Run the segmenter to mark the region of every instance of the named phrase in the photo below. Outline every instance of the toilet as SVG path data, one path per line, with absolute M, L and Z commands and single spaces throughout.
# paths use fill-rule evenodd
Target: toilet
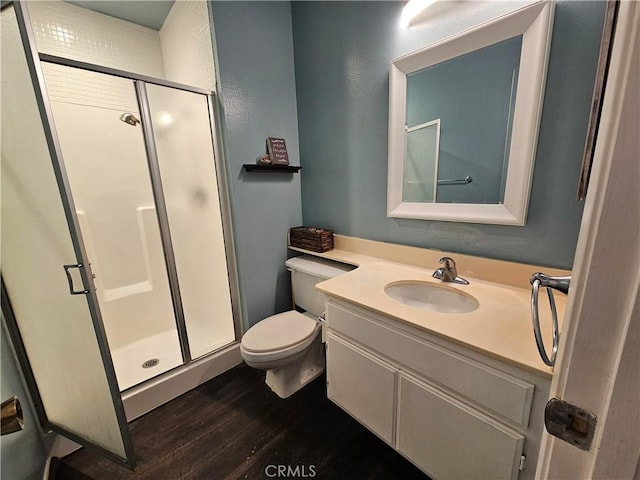
M 257 323 L 248 330 L 242 338 L 240 351 L 243 359 L 248 366 L 261 370 L 266 370 L 266 383 L 280 398 L 287 398 L 321 374 L 325 367 L 325 355 L 321 333 L 322 327 L 318 318 L 324 313 L 324 296 L 314 288 L 317 283 L 347 272 L 356 267 L 308 255 L 304 255 L 286 260 L 286 267 L 291 273 L 293 295 L 295 307 L 305 312 L 293 310 L 271 316 Z

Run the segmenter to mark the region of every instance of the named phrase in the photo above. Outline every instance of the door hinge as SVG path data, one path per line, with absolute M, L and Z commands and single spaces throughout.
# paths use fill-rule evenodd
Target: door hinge
M 583 450 L 589 450 L 594 434 L 597 420 L 596 416 L 579 407 L 558 399 L 552 398 L 547 404 L 545 408 L 545 426 L 549 434 L 553 435 Z
M 524 471 L 526 468 L 526 464 L 527 458 L 525 455 L 521 455 L 519 466 L 519 471 Z

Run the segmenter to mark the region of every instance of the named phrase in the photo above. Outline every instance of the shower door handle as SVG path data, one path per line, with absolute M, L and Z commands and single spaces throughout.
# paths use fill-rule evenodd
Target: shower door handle
M 73 279 L 68 269 L 75 268 L 79 269 L 83 267 L 83 264 L 79 264 L 75 264 L 63 265 L 68 282 L 70 294 L 75 295 L 88 294 L 90 290 L 80 290 L 78 291 L 74 290 Z

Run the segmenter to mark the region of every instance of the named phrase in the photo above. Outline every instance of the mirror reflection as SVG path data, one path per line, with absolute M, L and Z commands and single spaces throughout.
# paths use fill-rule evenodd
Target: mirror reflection
M 425 68 L 407 75 L 405 138 L 402 199 L 406 202 L 495 204 L 504 203 L 510 141 L 522 42 L 520 35 Z

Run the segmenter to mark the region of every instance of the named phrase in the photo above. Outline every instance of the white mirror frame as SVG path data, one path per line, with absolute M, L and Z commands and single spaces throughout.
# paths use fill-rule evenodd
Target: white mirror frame
M 461 222 L 499 224 L 520 226 L 525 225 L 531 186 L 542 106 L 553 20 L 554 2 L 542 1 L 522 8 L 496 19 L 442 40 L 415 52 L 392 60 L 390 68 L 390 85 L 387 216 L 392 217 Z M 519 35 L 523 36 L 511 138 L 504 200 L 502 204 L 438 203 L 403 202 L 402 198 L 406 110 L 406 97 L 407 75 L 425 68 Z

